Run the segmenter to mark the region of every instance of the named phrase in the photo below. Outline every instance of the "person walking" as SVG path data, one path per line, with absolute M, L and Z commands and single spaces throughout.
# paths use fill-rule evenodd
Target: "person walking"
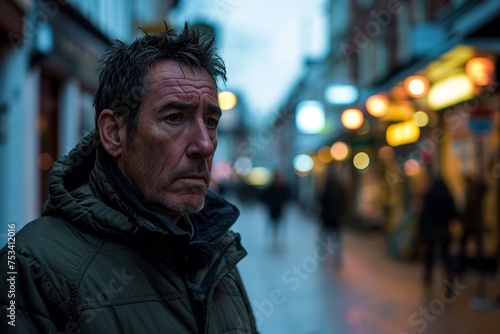
M 58 160 L 52 168 L 49 188 L 50 196 L 43 209 L 41 217 L 27 224 L 16 236 L 15 251 L 5 246 L 0 253 L 0 270 L 4 273 L 15 272 L 15 300 L 3 292 L 0 297 L 1 333 L 8 333 L 7 326 L 14 326 L 18 333 L 257 333 L 256 325 L 252 310 L 237 264 L 247 253 L 241 244 L 241 236 L 230 229 L 239 214 L 239 210 L 209 188 L 212 161 L 217 144 L 217 128 L 222 113 L 218 103 L 218 80 L 226 81 L 226 68 L 216 49 L 213 37 L 203 34 L 186 23 L 182 32 L 171 29 L 161 33 L 139 37 L 129 45 L 117 40 L 104 54 L 99 71 L 99 86 L 95 95 L 96 129 L 82 139 L 72 151 Z M 15 308 L 13 325 L 7 323 L 13 304 Z M 2 278 L 1 291 L 8 291 L 6 280 Z
M 423 281 L 424 285 L 429 286 L 432 282 L 434 266 L 438 251 L 443 266 L 445 277 L 450 278 L 455 272 L 452 260 L 449 253 L 450 235 L 450 223 L 455 219 L 459 219 L 454 200 L 443 177 L 436 177 L 432 182 L 429 188 L 424 195 L 422 206 L 418 220 L 418 238 L 422 252 L 424 264 Z
M 331 167 L 327 172 L 326 180 L 322 191 L 319 198 L 320 210 L 320 222 L 321 226 L 320 235 L 324 244 L 328 246 L 333 252 L 334 265 L 338 268 L 341 264 L 341 223 L 347 211 L 347 207 L 346 192 L 343 186 L 338 179 L 334 171 Z
M 288 187 L 279 171 L 275 171 L 271 182 L 264 190 L 262 196 L 262 201 L 267 208 L 269 223 L 272 233 L 272 244 L 274 248 L 278 248 L 279 246 L 280 231 L 282 230 L 283 220 L 283 209 L 290 196 Z
M 463 223 L 464 232 L 460 241 L 460 271 L 464 272 L 471 266 L 481 270 L 482 258 L 479 254 L 475 255 L 476 260 L 473 266 L 470 262 L 470 257 L 467 253 L 468 246 L 472 244 L 475 245 L 477 250 L 479 251 L 482 246 L 481 239 L 483 215 L 483 211 L 484 199 L 487 189 L 486 185 L 480 180 L 469 175 L 465 177 L 465 196 L 464 207 L 461 214 L 461 218 Z M 481 254 L 482 252 L 477 252 Z

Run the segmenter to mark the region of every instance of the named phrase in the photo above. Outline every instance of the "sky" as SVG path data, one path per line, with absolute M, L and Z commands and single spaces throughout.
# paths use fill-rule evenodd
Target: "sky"
M 217 26 L 217 39 L 221 55 L 226 64 L 228 77 L 226 88 L 242 95 L 248 106 L 249 110 L 257 119 L 265 121 L 278 114 L 290 91 L 304 73 L 304 63 L 306 58 L 318 59 L 323 57 L 327 51 L 326 40 L 326 13 L 325 0 L 181 0 L 179 5 L 169 18 L 177 26 L 187 20 L 193 23 L 203 21 Z

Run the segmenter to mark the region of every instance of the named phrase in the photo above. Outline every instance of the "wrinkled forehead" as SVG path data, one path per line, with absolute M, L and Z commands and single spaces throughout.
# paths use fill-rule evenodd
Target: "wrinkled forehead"
M 147 76 L 147 81 L 149 85 L 168 85 L 177 86 L 188 85 L 197 88 L 204 88 L 217 91 L 217 86 L 213 79 L 206 70 L 201 67 L 184 64 L 171 60 L 162 60 L 164 61 L 159 61 L 151 65 L 149 72 Z

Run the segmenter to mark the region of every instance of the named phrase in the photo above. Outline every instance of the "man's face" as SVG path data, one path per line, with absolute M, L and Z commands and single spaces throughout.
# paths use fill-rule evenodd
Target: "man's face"
M 122 153 L 118 160 L 119 167 L 132 184 L 136 186 L 146 199 L 148 205 L 152 210 L 170 217 L 175 221 L 183 214 L 197 212 L 203 208 L 205 195 L 209 185 L 213 154 L 217 146 L 216 130 L 221 115 L 215 83 L 205 70 L 177 64 L 173 61 L 161 61 L 153 65 L 147 77 L 148 83 L 148 91 L 139 109 L 137 132 L 124 145 Z

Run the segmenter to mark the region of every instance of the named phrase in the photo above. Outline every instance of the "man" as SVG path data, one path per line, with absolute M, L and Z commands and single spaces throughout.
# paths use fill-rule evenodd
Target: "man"
M 6 281 L 2 278 L 2 328 L 26 333 L 255 333 L 256 327 L 251 308 L 236 265 L 247 254 L 240 242 L 239 235 L 229 230 L 239 215 L 238 209 L 208 189 L 212 160 L 217 144 L 217 127 L 221 114 L 217 97 L 218 80 L 226 80 L 225 65 L 216 52 L 213 38 L 206 37 L 186 24 L 182 32 L 169 31 L 158 35 L 144 35 L 129 46 L 117 41 L 105 54 L 100 66 L 100 83 L 94 99 L 96 114 L 96 130 L 85 137 L 72 151 L 53 165 L 49 189 L 50 197 L 43 209 L 42 217 L 26 225 L 16 236 L 15 270 L 8 267 L 7 248 L 2 249 L 0 265 L 3 274 L 15 271 L 15 327 L 8 328 L 11 301 L 5 292 Z

